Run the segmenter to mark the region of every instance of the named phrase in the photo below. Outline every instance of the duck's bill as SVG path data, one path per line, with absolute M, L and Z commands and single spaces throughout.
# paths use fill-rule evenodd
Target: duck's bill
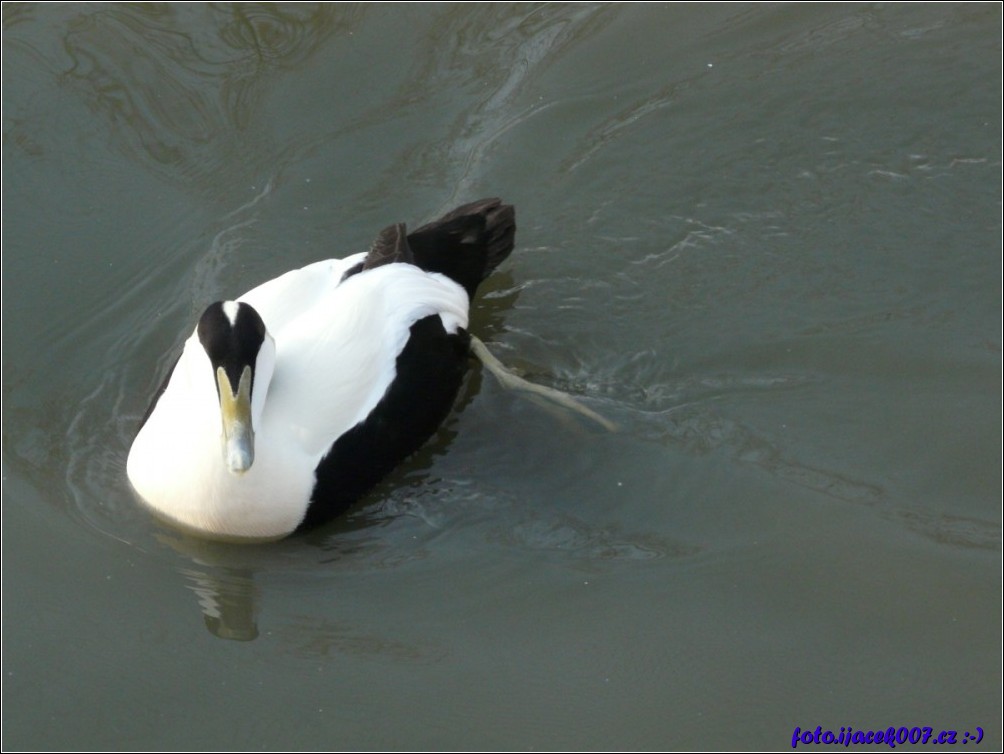
M 224 460 L 231 472 L 239 474 L 247 471 L 254 462 L 254 435 L 251 412 L 251 392 L 252 374 L 250 366 L 244 366 L 237 389 L 234 391 L 223 367 L 217 368 L 217 372 L 223 433 L 223 448 Z

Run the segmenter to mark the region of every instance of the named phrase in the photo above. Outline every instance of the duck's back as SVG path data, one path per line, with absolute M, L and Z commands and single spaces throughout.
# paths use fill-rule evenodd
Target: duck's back
M 515 208 L 492 197 L 465 205 L 407 235 L 403 224 L 388 227 L 382 232 L 365 259 L 348 267 L 340 292 L 357 291 L 350 283 L 358 283 L 360 296 L 380 290 L 390 308 L 384 311 L 384 346 L 392 346 L 381 355 L 375 388 L 366 394 L 360 420 L 339 436 L 316 468 L 317 484 L 301 529 L 320 523 L 343 510 L 418 448 L 436 431 L 451 409 L 466 371 L 470 341 L 466 331 L 469 303 L 480 283 L 511 253 L 515 242 Z
M 469 303 L 466 293 L 455 283 L 441 275 L 427 273 L 412 265 L 396 264 L 381 267 L 347 279 L 310 309 L 286 318 L 282 329 L 273 334 L 276 344 L 276 365 L 265 406 L 262 431 L 287 436 L 307 453 L 322 456 L 336 439 L 370 415 L 395 380 L 409 381 L 409 375 L 402 374 L 397 361 L 407 344 L 417 336 L 411 331 L 416 322 L 429 317 L 437 318 L 444 335 L 457 335 L 467 328 Z

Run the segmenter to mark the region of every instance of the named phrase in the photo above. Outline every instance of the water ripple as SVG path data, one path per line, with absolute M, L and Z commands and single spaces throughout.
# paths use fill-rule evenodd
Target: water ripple
M 199 187 L 214 202 L 235 184 L 251 184 L 275 157 L 277 148 L 262 141 L 265 137 L 248 125 L 262 114 L 262 100 L 273 71 L 297 66 L 314 54 L 334 34 L 349 33 L 358 22 L 359 9 L 330 5 L 153 5 L 96 7 L 70 20 L 63 37 L 63 49 L 70 63 L 60 76 L 63 87 L 77 95 L 106 125 L 114 147 L 166 178 L 190 188 Z
M 549 5 L 533 7 L 522 13 L 509 6 L 487 4 L 462 10 L 451 9 L 440 18 L 423 48 L 425 52 L 413 75 L 400 89 L 411 99 L 432 99 L 451 89 L 476 86 L 485 92 L 476 104 L 458 114 L 441 140 L 423 146 L 410 160 L 414 181 L 427 181 L 430 169 L 451 172 L 443 184 L 453 189 L 444 199 L 442 209 L 448 209 L 473 194 L 491 157 L 494 146 L 503 134 L 547 109 L 550 104 L 524 97 L 532 81 L 574 44 L 578 44 L 607 24 L 616 12 L 603 4 Z M 386 191 L 383 185 L 374 191 Z M 396 184 L 401 176 L 393 175 Z

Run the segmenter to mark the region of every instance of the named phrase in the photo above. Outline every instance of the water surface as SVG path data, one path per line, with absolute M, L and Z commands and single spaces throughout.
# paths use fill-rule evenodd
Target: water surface
M 493 749 L 787 748 L 795 727 L 984 729 L 983 750 L 1000 746 L 1001 15 L 992 5 L 126 5 L 4 4 L 3 69 L 3 745 L 19 749 Z M 398 220 L 416 225 L 461 202 L 493 194 L 517 205 L 517 249 L 476 303 L 471 326 L 503 360 L 537 381 L 569 392 L 622 427 L 614 434 L 507 392 L 475 368 L 442 432 L 343 519 L 308 536 L 260 548 L 204 543 L 165 529 L 136 504 L 124 475 L 125 454 L 142 412 L 201 308 L 296 266 L 365 249 L 378 229 Z

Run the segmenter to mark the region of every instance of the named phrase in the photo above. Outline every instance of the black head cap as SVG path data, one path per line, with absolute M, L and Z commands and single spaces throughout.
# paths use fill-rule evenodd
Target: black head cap
M 245 366 L 250 366 L 253 372 L 259 350 L 266 336 L 265 324 L 256 310 L 246 303 L 229 301 L 212 303 L 205 311 L 199 321 L 197 331 L 199 339 L 214 368 L 223 367 L 232 385 L 236 387 Z

